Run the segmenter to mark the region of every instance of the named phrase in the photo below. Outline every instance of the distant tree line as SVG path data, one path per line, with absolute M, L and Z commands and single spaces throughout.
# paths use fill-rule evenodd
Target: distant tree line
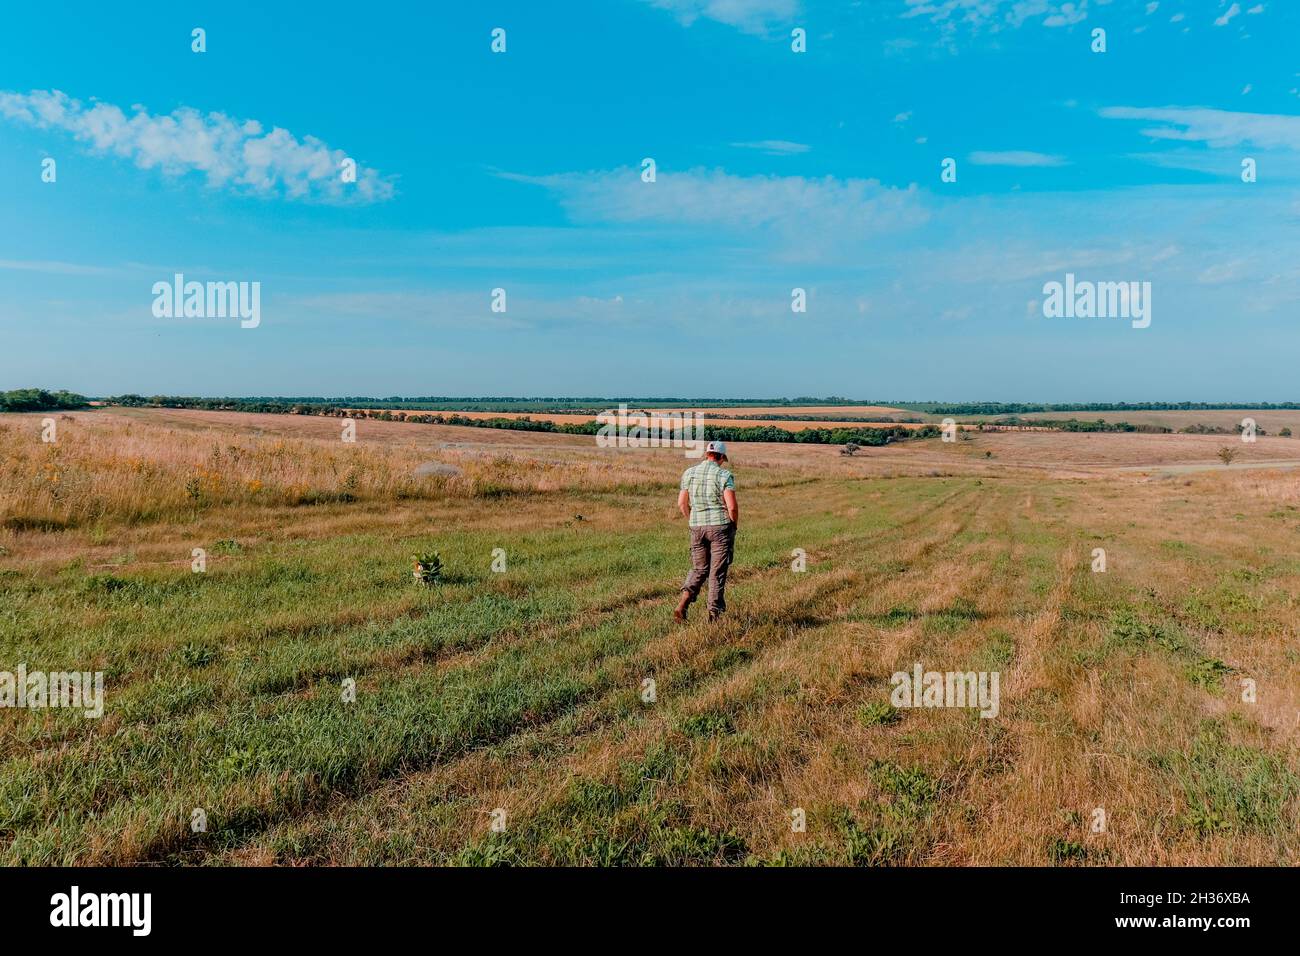
M 129 394 L 106 399 L 107 403 L 133 407 L 143 406 L 361 418 L 379 420 L 585 435 L 596 435 L 602 426 L 599 422 L 563 423 L 527 418 L 473 418 L 450 412 L 412 412 L 392 409 L 358 408 L 339 403 L 339 399 L 303 402 L 280 398 L 207 398 L 172 396 L 144 396 Z M 938 437 L 942 431 L 932 424 L 912 430 L 899 426 L 879 428 L 812 428 L 792 431 L 773 426 L 715 426 L 705 423 L 703 440 L 775 442 L 779 443 L 854 444 L 861 446 L 879 446 L 898 441 Z
M 1183 427 L 1179 431 L 1184 434 L 1197 434 L 1230 435 L 1239 434 L 1244 431 L 1244 426 L 1240 423 L 1235 423 L 1231 426 L 1201 424 L 1197 423 Z M 1266 429 L 1256 425 L 1255 434 L 1259 436 L 1267 435 Z M 1284 437 L 1289 437 L 1291 433 L 1289 428 L 1285 427 L 1278 433 Z
M 51 392 L 44 389 L 26 388 L 0 392 L 0 411 L 9 412 L 19 412 L 78 409 L 87 407 L 89 400 L 84 396 L 64 390 Z
M 855 428 L 811 428 L 792 431 L 773 426 L 713 426 L 706 424 L 704 428 L 706 440 L 715 440 L 747 442 L 805 443 L 842 445 L 853 444 L 860 447 L 879 446 L 905 440 L 934 438 L 942 435 L 939 426 L 929 425 L 913 429 L 903 427 Z
M 931 413 L 941 415 L 984 415 L 988 416 L 1059 412 L 1120 412 L 1133 411 L 1220 410 L 1238 409 L 1255 410 L 1287 410 L 1300 409 L 1300 402 L 1268 403 L 1215 403 L 1193 402 L 1168 403 L 1156 402 L 1130 403 L 1067 403 L 1057 404 L 1035 403 L 1007 403 L 985 402 L 930 405 Z
M 422 406 L 439 406 L 431 410 L 523 412 L 597 414 L 623 403 L 633 408 L 674 407 L 729 407 L 741 410 L 747 407 L 854 404 L 851 400 L 836 396 L 826 398 L 802 397 L 791 399 L 634 398 L 608 397 L 537 397 L 393 396 L 380 398 L 369 396 L 279 396 L 209 397 L 121 395 L 106 400 L 121 405 L 146 405 L 216 409 L 246 408 L 251 404 L 271 406 L 313 406 L 367 408 L 418 409 Z
M 1110 422 L 1100 419 L 1090 421 L 1075 419 L 1024 419 L 1014 416 L 997 419 L 996 425 L 1035 426 L 1070 432 L 1126 432 L 1160 434 L 1170 433 L 1174 430 L 1165 426 L 1146 424 L 1134 424 L 1126 422 Z
M 159 407 L 210 410 L 281 413 L 290 413 L 301 408 L 309 413 L 318 408 L 331 408 L 335 406 L 282 398 L 210 398 L 156 395 L 148 397 L 136 394 L 125 394 L 104 399 L 105 403 L 128 407 Z
M 742 406 L 737 411 L 724 414 L 715 412 L 702 414 L 703 419 L 718 419 L 722 418 L 772 421 L 823 421 L 875 423 L 924 423 L 924 418 L 877 415 L 873 416 L 851 415 L 785 414 L 776 413 L 759 415 L 745 414 Z

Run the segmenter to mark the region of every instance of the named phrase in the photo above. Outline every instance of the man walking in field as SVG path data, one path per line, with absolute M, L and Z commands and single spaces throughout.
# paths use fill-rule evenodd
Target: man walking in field
M 686 620 L 688 607 L 697 597 L 707 577 L 708 583 L 708 614 L 710 622 L 716 621 L 725 610 L 725 589 L 728 569 L 732 559 L 738 519 L 738 510 L 733 474 L 721 464 L 727 462 L 726 445 L 721 440 L 707 443 L 704 460 L 684 471 L 681 479 L 678 506 L 681 513 L 689 518 L 692 566 L 685 580 L 674 616 L 679 621 Z

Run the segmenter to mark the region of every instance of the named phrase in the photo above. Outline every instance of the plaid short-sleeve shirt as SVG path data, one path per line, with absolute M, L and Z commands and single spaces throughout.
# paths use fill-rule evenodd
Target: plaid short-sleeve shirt
M 724 503 L 723 494 L 725 490 L 735 488 L 734 478 L 730 470 L 721 467 L 711 459 L 706 459 L 684 471 L 679 488 L 689 492 L 691 509 L 689 527 L 704 527 L 728 524 L 730 520 Z

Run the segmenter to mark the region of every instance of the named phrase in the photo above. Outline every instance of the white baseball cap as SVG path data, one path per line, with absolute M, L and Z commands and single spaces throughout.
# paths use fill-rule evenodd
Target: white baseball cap
M 727 457 L 727 451 L 725 442 L 718 440 L 708 442 L 705 449 L 705 453 L 715 453 L 723 457 Z

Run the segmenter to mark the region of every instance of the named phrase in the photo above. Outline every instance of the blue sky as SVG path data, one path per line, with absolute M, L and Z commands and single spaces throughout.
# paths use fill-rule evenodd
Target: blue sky
M 1294 56 L 1300 16 L 1291 4 L 1178 0 L 1103 3 L 1098 0 L 868 0 L 575 0 L 566 3 L 316 4 L 310 16 L 269 13 L 264 3 L 24 6 L 7 9 L 0 49 L 0 387 L 63 387 L 89 394 L 469 395 L 844 396 L 904 400 L 1295 400 L 1300 349 L 1300 61 Z M 1043 285 L 1070 272 L 1084 280 L 1152 282 L 1152 325 L 1141 330 L 1120 319 L 1043 318 Z M 261 325 L 220 318 L 155 318 L 151 286 L 182 272 L 188 280 L 261 282 Z M 357 161 L 357 183 L 341 182 L 339 158 Z M 792 288 L 807 289 L 807 313 L 791 312 Z M 490 311 L 492 289 L 506 289 L 506 313 Z M 956 160 L 957 182 L 940 181 L 943 159 Z M 191 52 L 193 28 L 205 29 L 207 52 Z M 1256 160 L 1258 181 L 1242 183 L 1244 157 Z M 792 29 L 806 30 L 806 53 L 792 52 Z M 641 181 L 643 158 L 656 160 L 656 182 Z M 506 53 L 489 49 L 496 27 L 506 30 Z M 1106 53 L 1092 53 L 1094 28 L 1106 30 Z M 56 181 L 42 182 L 44 159 L 56 160 Z

